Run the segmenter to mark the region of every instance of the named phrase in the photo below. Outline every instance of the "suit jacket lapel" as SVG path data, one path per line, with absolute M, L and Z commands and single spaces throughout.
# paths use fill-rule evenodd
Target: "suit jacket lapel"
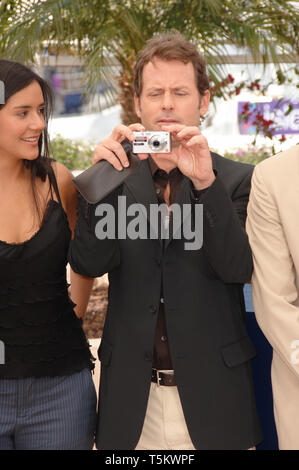
M 138 203 L 145 209 L 143 213 L 150 223 L 151 229 L 155 235 L 155 239 L 159 239 L 161 246 L 163 242 L 160 237 L 160 232 L 159 227 L 156 226 L 150 216 L 150 208 L 151 204 L 157 205 L 158 203 L 157 197 L 154 184 L 148 161 L 144 159 L 137 171 L 127 179 L 124 183 L 133 196 L 137 203 Z M 169 238 L 165 240 L 164 250 L 166 249 L 177 231 L 182 229 L 182 225 L 189 212 L 183 210 L 184 204 L 191 204 L 190 194 L 192 190 L 192 182 L 184 175 L 175 205 L 176 203 L 179 207 L 181 215 L 180 223 L 175 226 L 173 231 L 171 230 L 169 234 Z M 217 171 L 215 158 L 212 155 L 213 170 Z
M 144 209 L 144 215 L 148 220 L 150 224 L 151 228 L 155 235 L 154 236 L 155 239 L 159 239 L 161 244 L 163 243 L 159 237 L 159 231 L 153 222 L 150 217 L 150 206 L 158 204 L 157 196 L 148 161 L 144 159 L 141 164 L 137 171 L 126 180 L 125 184 L 133 196 L 137 203 L 141 205 L 140 208 Z
M 173 231 L 170 231 L 169 238 L 165 242 L 165 250 L 171 242 L 175 235 L 180 229 L 181 232 L 181 237 L 183 237 L 183 224 L 185 220 L 190 213 L 189 210 L 184 210 L 184 204 L 192 204 L 191 199 L 191 193 L 193 186 L 191 180 L 184 175 L 181 185 L 177 198 L 175 202 L 179 206 L 180 210 L 180 224 L 175 224 Z M 212 153 L 212 163 L 213 169 L 217 172 L 215 159 Z M 191 205 L 190 208 L 191 210 Z
M 191 202 L 190 197 L 191 185 L 190 181 L 185 175 L 182 180 L 180 188 L 175 203 L 173 203 L 174 207 L 172 213 L 173 211 L 172 223 L 173 221 L 173 228 L 169 232 L 169 238 L 165 240 L 165 245 L 164 247 L 166 251 L 168 246 L 174 237 L 177 232 L 182 230 L 182 225 L 186 216 L 187 216 L 186 211 L 183 210 L 185 204 L 190 204 Z

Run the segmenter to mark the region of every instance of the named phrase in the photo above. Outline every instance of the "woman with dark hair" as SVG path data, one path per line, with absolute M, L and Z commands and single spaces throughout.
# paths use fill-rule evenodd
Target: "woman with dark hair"
M 0 59 L 0 79 L 4 93 L 4 104 L 0 104 L 0 339 L 4 356 L 0 361 L 0 449 L 91 449 L 93 445 L 96 413 L 96 394 L 91 374 L 93 367 L 89 345 L 82 329 L 82 319 L 88 302 L 93 280 L 71 272 L 71 300 L 68 293 L 66 278 L 67 253 L 77 217 L 77 194 L 71 180 L 71 174 L 66 168 L 49 157 L 47 124 L 52 108 L 52 93 L 47 83 L 33 71 L 21 64 Z

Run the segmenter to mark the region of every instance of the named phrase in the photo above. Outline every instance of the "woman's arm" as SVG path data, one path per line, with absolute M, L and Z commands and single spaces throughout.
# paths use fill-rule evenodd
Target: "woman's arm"
M 74 230 L 77 219 L 77 210 L 78 198 L 77 191 L 72 182 L 72 174 L 65 166 L 57 162 L 55 162 L 53 166 L 56 175 L 58 187 L 62 203 L 67 216 L 72 235 L 72 240 L 74 237 Z M 72 300 L 76 305 L 74 311 L 79 318 L 84 318 L 88 304 L 94 281 L 94 278 L 87 277 L 76 273 L 70 268 L 70 276 L 71 290 L 70 295 Z
M 74 308 L 76 315 L 80 318 L 84 319 L 88 305 L 89 300 L 94 281 L 94 278 L 85 277 L 76 273 L 70 268 L 70 277 L 71 289 L 70 296 L 72 300 L 76 305 Z

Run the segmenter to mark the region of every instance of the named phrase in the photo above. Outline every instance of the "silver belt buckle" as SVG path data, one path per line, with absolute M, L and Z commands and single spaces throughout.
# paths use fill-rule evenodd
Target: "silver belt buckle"
M 159 370 L 156 369 L 157 384 L 158 387 L 160 387 L 160 382 L 159 384 L 160 379 L 159 374 Z

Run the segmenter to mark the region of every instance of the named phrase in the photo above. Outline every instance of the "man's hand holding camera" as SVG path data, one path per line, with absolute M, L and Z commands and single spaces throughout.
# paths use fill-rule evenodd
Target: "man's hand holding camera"
M 115 169 L 121 171 L 125 167 L 129 167 L 129 162 L 126 153 L 123 148 L 121 144 L 126 138 L 131 141 L 134 141 L 135 137 L 134 135 L 134 131 L 144 131 L 145 129 L 143 125 L 139 123 L 138 123 L 127 126 L 120 124 L 116 126 L 111 134 L 108 138 L 104 140 L 96 147 L 93 155 L 92 162 L 94 164 L 101 160 L 105 160 L 109 162 Z
M 191 180 L 196 190 L 201 190 L 210 186 L 215 179 L 215 177 L 212 166 L 212 160 L 207 140 L 200 132 L 199 128 L 195 126 L 176 125 L 164 126 L 161 128 L 170 132 L 175 139 L 180 144 L 178 147 L 174 147 L 171 153 L 171 158 L 181 172 Z
M 195 189 L 200 190 L 207 188 L 214 182 L 215 178 L 212 166 L 212 160 L 207 140 L 200 132 L 199 128 L 195 126 L 187 126 L 175 124 L 162 126 L 162 130 L 170 132 L 173 139 L 179 145 L 174 145 L 170 153 L 154 153 L 160 158 L 166 158 L 177 166 L 181 172 L 191 180 Z M 116 169 L 120 171 L 129 165 L 129 161 L 121 143 L 126 138 L 132 142 L 135 140 L 134 130 L 140 132 L 145 130 L 144 125 L 137 123 L 129 126 L 119 125 L 115 127 L 110 137 L 102 141 L 102 143 L 96 147 L 93 157 L 93 163 L 102 160 L 107 160 Z M 150 153 L 137 153 L 141 160 L 147 159 Z

